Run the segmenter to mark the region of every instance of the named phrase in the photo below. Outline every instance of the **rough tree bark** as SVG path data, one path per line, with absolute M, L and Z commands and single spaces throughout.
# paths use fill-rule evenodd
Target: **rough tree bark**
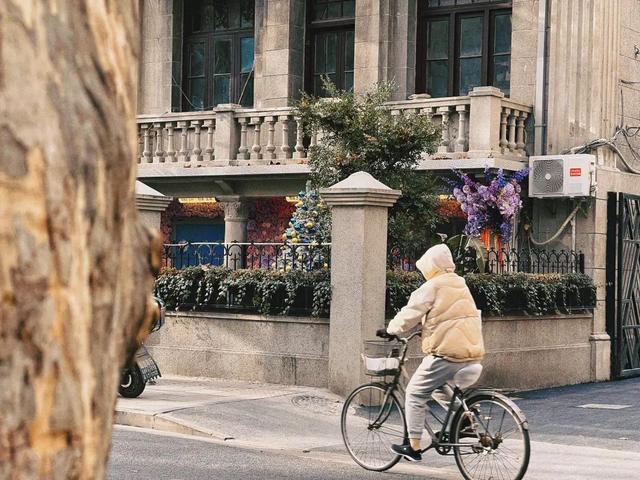
M 152 286 L 152 271 L 159 259 L 149 257 L 151 236 L 139 228 L 134 196 L 136 135 L 135 124 L 139 45 L 139 2 L 115 0 L 0 0 L 0 479 L 63 478 L 103 478 L 110 441 L 119 370 L 136 337 L 150 317 L 149 296 Z

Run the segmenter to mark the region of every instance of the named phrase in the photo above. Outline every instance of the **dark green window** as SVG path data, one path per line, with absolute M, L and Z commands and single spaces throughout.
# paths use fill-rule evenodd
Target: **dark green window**
M 348 90 L 353 90 L 354 64 L 354 36 L 355 0 L 310 0 L 308 9 L 309 15 L 307 48 L 306 89 L 313 94 L 321 96 L 327 95 L 322 86 L 322 77 L 327 76 L 339 89 Z
M 255 0 L 190 0 L 185 2 L 184 23 L 184 41 L 182 110 L 207 110 L 223 103 L 239 103 L 244 106 L 253 106 L 254 50 L 254 22 Z
M 416 80 L 416 91 L 429 93 L 433 97 L 466 95 L 476 86 L 491 85 L 499 88 L 508 96 L 510 88 L 511 31 L 511 2 L 496 0 L 423 0 L 420 6 L 418 36 Z

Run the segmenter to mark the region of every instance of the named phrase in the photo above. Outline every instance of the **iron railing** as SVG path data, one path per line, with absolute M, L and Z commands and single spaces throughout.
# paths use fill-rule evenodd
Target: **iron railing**
M 498 274 L 511 273 L 530 273 L 543 274 L 554 273 L 558 274 L 585 273 L 585 257 L 582 252 L 570 250 L 542 250 L 488 249 L 484 273 Z M 388 268 L 397 271 L 416 271 L 415 263 L 423 252 L 417 254 L 409 250 L 403 250 L 397 247 L 389 249 L 388 258 Z M 479 273 L 475 258 L 475 251 L 468 249 L 456 261 L 460 273 Z
M 163 259 L 165 267 L 183 268 L 193 266 L 205 265 L 239 269 L 295 270 L 312 271 L 329 268 L 330 263 L 331 243 L 242 243 L 182 242 L 184 243 L 168 244 L 164 245 Z

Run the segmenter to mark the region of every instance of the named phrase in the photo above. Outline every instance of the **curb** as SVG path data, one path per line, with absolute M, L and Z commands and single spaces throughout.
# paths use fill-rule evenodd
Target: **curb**
M 141 412 L 126 410 L 116 410 L 114 416 L 114 424 L 164 431 L 188 435 L 198 436 L 220 440 L 228 440 L 232 438 L 219 432 L 207 429 L 187 421 L 175 418 L 168 414 L 148 414 Z

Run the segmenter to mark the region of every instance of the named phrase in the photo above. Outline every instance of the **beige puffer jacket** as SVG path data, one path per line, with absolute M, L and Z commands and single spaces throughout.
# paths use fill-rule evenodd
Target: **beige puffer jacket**
M 428 281 L 412 293 L 408 302 L 388 325 L 387 329 L 388 333 L 396 335 L 409 331 L 421 322 L 422 326 L 422 349 L 425 354 L 438 355 L 455 362 L 480 361 L 485 354 L 482 332 L 481 317 L 464 279 L 455 273 L 455 264 L 450 250 L 446 245 L 440 244 L 429 249 L 415 265 Z

